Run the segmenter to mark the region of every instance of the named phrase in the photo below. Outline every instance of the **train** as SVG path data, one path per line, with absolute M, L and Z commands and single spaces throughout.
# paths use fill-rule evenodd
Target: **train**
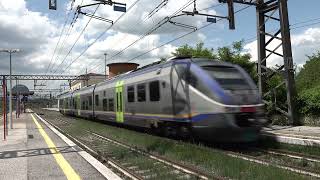
M 141 128 L 161 133 L 166 136 L 187 137 L 192 137 L 207 141 L 226 142 L 249 142 L 256 141 L 259 137 L 261 129 L 267 121 L 265 117 L 264 105 L 260 94 L 256 85 L 252 79 L 243 68 L 237 65 L 225 62 L 203 58 L 180 57 L 176 57 L 165 61 L 160 61 L 116 76 L 112 78 L 96 84 L 81 88 L 77 90 L 62 93 L 58 97 L 59 110 L 62 114 L 84 118 L 88 119 L 92 119 Z

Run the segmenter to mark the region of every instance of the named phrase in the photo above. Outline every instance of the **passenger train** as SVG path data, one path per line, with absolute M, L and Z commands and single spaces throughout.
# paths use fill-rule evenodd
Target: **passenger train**
M 257 140 L 259 136 L 261 128 L 266 122 L 264 111 L 264 105 L 255 83 L 243 69 L 237 65 L 224 62 L 211 60 L 202 58 L 188 58 L 173 58 L 164 62 L 158 62 L 117 76 L 113 78 L 97 84 L 81 88 L 72 92 L 67 92 L 58 96 L 59 110 L 62 114 L 104 121 L 108 121 L 131 126 L 149 128 L 152 130 L 163 132 L 165 135 L 186 137 L 193 136 L 203 140 L 226 142 L 249 142 Z

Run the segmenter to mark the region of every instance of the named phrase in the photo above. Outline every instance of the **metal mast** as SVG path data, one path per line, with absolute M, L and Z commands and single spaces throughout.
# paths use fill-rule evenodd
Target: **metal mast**
M 291 125 L 299 125 L 299 119 L 295 104 L 296 94 L 293 63 L 291 42 L 289 21 L 288 14 L 287 0 L 219 0 L 220 3 L 228 3 L 229 13 L 233 3 L 245 4 L 249 5 L 256 6 L 257 26 L 258 63 L 257 71 L 259 77 L 258 88 L 264 99 L 268 96 L 273 96 L 272 98 L 276 99 L 275 93 L 278 88 L 285 85 L 286 86 L 287 100 L 285 105 L 276 104 L 276 100 L 272 100 L 273 102 L 264 101 L 266 104 L 273 105 L 277 111 L 285 115 L 288 119 Z M 269 79 L 277 73 L 283 76 L 284 81 L 271 90 L 267 92 L 266 88 Z M 267 62 L 273 54 L 283 59 L 283 65 L 274 70 L 274 69 L 267 67 Z M 275 23 L 278 29 L 274 33 L 266 31 L 267 27 L 274 27 Z M 275 48 L 270 49 L 270 44 L 279 43 Z
M 285 84 L 287 92 L 287 102 L 286 107 L 280 107 L 274 102 L 265 102 L 268 104 L 273 103 L 276 110 L 288 117 L 289 123 L 292 125 L 298 125 L 299 123 L 298 114 L 296 113 L 295 104 L 296 94 L 294 76 L 293 60 L 292 55 L 291 39 L 290 34 L 288 13 L 287 0 L 257 0 L 257 4 L 256 8 L 257 12 L 257 22 L 258 56 L 258 65 L 259 87 L 260 93 L 265 97 L 271 94 L 278 88 Z M 270 78 L 276 74 L 277 73 L 282 75 L 285 81 L 280 84 L 273 90 L 266 92 L 266 86 Z M 283 65 L 275 70 L 267 68 L 267 62 L 271 55 L 275 55 L 281 57 L 283 60 Z M 278 30 L 274 33 L 270 33 L 266 32 L 266 27 L 269 21 L 273 21 L 278 23 Z M 268 47 L 272 43 L 279 43 L 275 48 L 271 49 Z M 281 48 L 282 46 L 282 53 L 278 53 Z M 268 37 L 268 41 L 266 41 L 266 37 Z

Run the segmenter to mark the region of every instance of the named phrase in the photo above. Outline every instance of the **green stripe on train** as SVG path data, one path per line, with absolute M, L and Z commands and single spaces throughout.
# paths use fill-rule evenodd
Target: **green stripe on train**
M 123 123 L 124 121 L 124 100 L 123 96 L 124 82 L 123 80 L 121 81 L 117 81 L 116 84 L 116 121 L 119 123 Z

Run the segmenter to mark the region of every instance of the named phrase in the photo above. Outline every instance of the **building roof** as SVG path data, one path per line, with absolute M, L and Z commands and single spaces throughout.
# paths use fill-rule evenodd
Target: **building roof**
M 86 74 L 79 75 L 82 76 L 106 76 L 104 74 L 90 73 Z
M 21 95 L 33 95 L 34 93 L 33 91 L 29 91 L 28 87 L 24 86 L 26 85 L 19 84 L 15 86 L 12 88 L 12 94 L 15 95 L 17 94 L 17 92 Z

